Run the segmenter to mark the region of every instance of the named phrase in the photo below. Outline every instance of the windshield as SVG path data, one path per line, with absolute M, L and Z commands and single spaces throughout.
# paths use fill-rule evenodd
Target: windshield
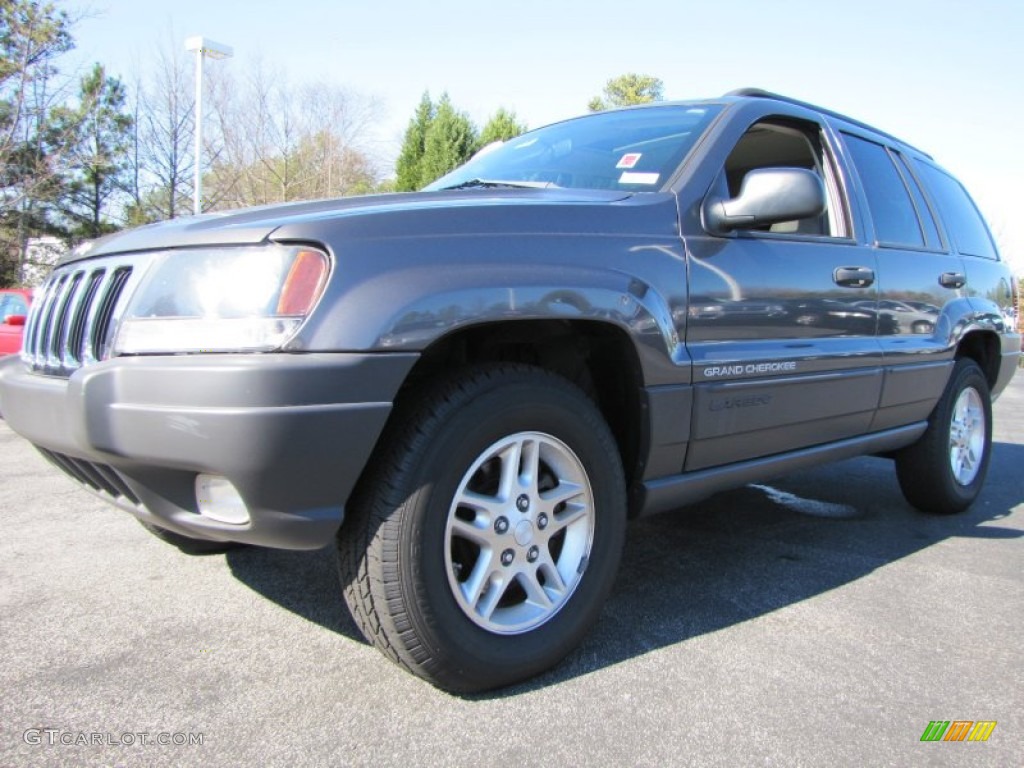
M 597 113 L 531 131 L 492 149 L 479 153 L 470 161 L 426 187 L 430 191 L 473 186 L 548 186 L 636 191 L 657 191 L 668 181 L 721 107 L 715 105 L 681 105 Z

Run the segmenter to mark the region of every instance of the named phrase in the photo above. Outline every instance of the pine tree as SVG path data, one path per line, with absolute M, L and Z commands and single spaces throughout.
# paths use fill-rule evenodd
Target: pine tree
M 476 146 L 477 151 L 495 142 L 508 140 L 524 133 L 527 129 L 526 125 L 518 122 L 515 113 L 502 107 L 497 110 L 481 131 Z
M 464 163 L 485 146 L 496 141 L 504 141 L 519 135 L 526 131 L 526 126 L 518 121 L 514 112 L 500 107 L 480 132 L 465 113 L 456 109 L 446 92 L 435 104 L 427 91 L 423 96 L 407 129 L 396 167 L 395 191 L 416 191 Z
M 52 114 L 58 73 L 53 61 L 73 47 L 68 14 L 41 0 L 3 0 L 0 4 L 0 286 L 18 282 L 29 239 L 54 232 L 48 217 L 48 206 L 62 191 L 59 169 L 62 155 L 73 136 L 56 131 Z
M 396 178 L 395 187 L 396 191 L 416 191 L 426 182 L 422 181 L 422 161 L 424 156 L 426 136 L 431 124 L 435 118 L 436 109 L 430 97 L 429 92 L 425 92 L 406 131 L 401 151 L 396 163 Z
M 604 98 L 596 97 L 589 102 L 588 107 L 591 111 L 601 111 L 612 108 L 628 106 L 663 100 L 664 83 L 658 78 L 648 75 L 642 75 L 634 73 L 628 73 L 607 81 L 603 91 Z
M 59 118 L 69 125 L 79 126 L 77 139 L 67 157 L 68 193 L 61 206 L 70 223 L 72 237 L 94 238 L 117 229 L 105 215 L 114 196 L 123 189 L 128 163 L 129 133 L 134 119 L 125 111 L 126 91 L 119 79 L 107 76 L 103 65 L 95 64 L 92 70 L 81 79 L 78 107 L 58 110 Z
M 421 186 L 428 184 L 466 162 L 473 155 L 477 142 L 477 134 L 474 126 L 466 114 L 455 109 L 446 92 L 436 106 L 434 118 L 427 129 L 424 145 L 424 153 L 421 163 Z

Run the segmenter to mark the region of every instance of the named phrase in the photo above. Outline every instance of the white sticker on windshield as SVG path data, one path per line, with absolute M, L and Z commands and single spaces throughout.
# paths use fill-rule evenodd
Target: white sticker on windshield
M 617 169 L 634 169 L 643 155 L 640 153 L 627 153 L 622 156 L 616 166 Z
M 659 182 L 660 174 L 651 172 L 629 172 L 627 171 L 622 173 L 618 183 L 623 184 L 635 184 L 654 185 Z

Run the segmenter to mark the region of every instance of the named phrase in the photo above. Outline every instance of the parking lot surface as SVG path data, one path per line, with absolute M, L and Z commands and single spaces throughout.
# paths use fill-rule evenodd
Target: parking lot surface
M 918 514 L 902 500 L 890 461 L 860 458 L 726 493 L 691 508 L 632 523 L 617 587 L 589 639 L 559 667 L 528 684 L 474 698 L 448 696 L 399 670 L 362 641 L 343 608 L 330 549 L 310 553 L 241 549 L 219 555 L 190 557 L 151 536 L 128 516 L 79 489 L 0 423 L 0 765 L 291 765 L 514 766 L 520 765 L 755 766 L 1019 765 L 1024 733 L 1024 557 L 1024 372 L 996 404 L 994 452 L 986 490 L 968 513 L 947 518 Z M 921 742 L 922 733 L 932 721 L 997 721 L 987 742 Z

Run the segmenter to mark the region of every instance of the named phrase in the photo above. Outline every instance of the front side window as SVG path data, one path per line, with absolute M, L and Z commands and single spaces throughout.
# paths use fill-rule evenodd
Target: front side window
M 874 226 L 876 242 L 883 245 L 903 246 L 924 248 L 925 244 L 921 226 L 911 197 L 895 164 L 887 149 L 881 145 L 849 134 L 844 134 L 844 139 L 849 150 L 863 187 Z
M 825 153 L 820 126 L 808 122 L 784 118 L 759 121 L 746 131 L 729 154 L 723 171 L 729 197 L 734 198 L 739 194 L 744 178 L 753 170 L 769 168 L 800 168 L 811 171 L 821 178 L 827 194 L 827 209 L 822 215 L 772 224 L 766 230 L 775 234 L 844 237 L 847 229 L 838 184 L 830 162 Z
M 633 191 L 658 191 L 667 184 L 720 109 L 719 105 L 663 106 L 600 113 L 570 120 L 532 131 L 510 140 L 490 151 L 482 151 L 467 163 L 426 187 L 430 191 L 473 186 L 507 186 L 582 188 Z

